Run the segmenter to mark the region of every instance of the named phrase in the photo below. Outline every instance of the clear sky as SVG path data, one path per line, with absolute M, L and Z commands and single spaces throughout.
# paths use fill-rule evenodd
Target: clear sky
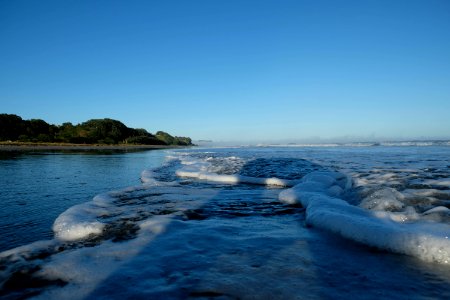
M 172 134 L 216 141 L 303 140 L 348 138 L 353 139 L 450 137 L 450 0 L 423 0 L 323 1 L 319 0 L 271 1 L 218 0 L 198 1 L 95 1 L 69 0 L 41 1 L 0 0 L 0 113 L 16 113 L 25 119 L 40 118 L 54 124 L 66 122 L 78 123 L 94 118 L 111 118 L 120 120 L 130 127 L 144 128 L 152 132 L 163 130 Z

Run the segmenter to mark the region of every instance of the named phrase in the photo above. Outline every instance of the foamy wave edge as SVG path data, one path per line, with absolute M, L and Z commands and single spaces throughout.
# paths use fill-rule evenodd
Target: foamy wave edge
M 216 182 L 233 184 L 242 183 L 261 185 L 271 185 L 276 186 L 287 187 L 294 186 L 299 181 L 283 179 L 275 178 L 261 178 L 253 177 L 238 175 L 220 175 L 215 173 L 203 172 L 187 171 L 179 170 L 175 172 L 177 176 L 187 178 L 192 178 L 209 181 Z
M 450 242 L 448 235 L 450 229 L 448 225 L 430 222 L 419 222 L 406 224 L 394 221 L 387 212 L 383 214 L 379 214 L 351 205 L 339 197 L 345 189 L 351 188 L 351 179 L 340 173 L 334 172 L 313 172 L 302 178 L 301 182 L 289 189 L 283 191 L 278 195 L 281 202 L 290 204 L 301 203 L 306 209 L 306 223 L 314 227 L 320 228 L 357 242 L 388 251 L 413 256 L 425 261 L 447 264 L 450 262 Z
M 317 171 L 308 174 L 299 180 L 293 180 L 274 178 L 261 178 L 238 175 L 222 175 L 207 171 L 208 163 L 204 161 L 181 159 L 184 167 L 176 171 L 177 177 L 192 178 L 214 182 L 233 184 L 241 183 L 287 187 L 292 187 L 282 191 L 279 195 L 279 200 L 284 203 L 291 204 L 301 203 L 306 209 L 306 224 L 334 233 L 363 244 L 397 253 L 409 255 L 428 261 L 449 264 L 450 260 L 450 241 L 448 237 L 450 226 L 445 224 L 426 221 L 411 223 L 400 223 L 388 212 L 375 212 L 351 205 L 340 197 L 344 192 L 352 187 L 352 179 L 346 175 L 338 172 Z M 103 210 L 107 213 L 111 208 L 112 195 L 146 187 L 162 184 L 155 179 L 153 170 L 144 170 L 141 175 L 143 186 L 129 188 L 121 191 L 98 195 L 90 202 L 84 203 L 70 208 L 59 216 L 55 221 L 53 228 L 56 238 L 63 241 L 73 241 L 101 234 L 106 224 L 99 222 L 96 218 Z
M 209 171 L 211 165 L 208 161 L 208 159 L 201 160 L 186 156 L 180 155 L 178 158 L 182 164 L 182 168 L 177 170 L 175 173 L 178 177 L 203 180 L 210 182 L 229 184 L 235 184 L 242 183 L 260 185 L 267 185 L 285 187 L 289 187 L 293 186 L 299 182 L 298 180 L 291 180 L 272 177 L 273 178 L 263 178 L 246 176 L 235 174 L 231 175 L 221 174 Z
M 107 224 L 97 220 L 100 215 L 107 215 L 113 212 L 117 213 L 121 209 L 113 204 L 114 199 L 119 195 L 138 190 L 149 188 L 153 186 L 164 185 L 164 183 L 160 182 L 154 178 L 154 169 L 146 169 L 141 174 L 142 186 L 132 186 L 116 191 L 112 191 L 95 196 L 92 201 L 87 202 L 73 206 L 69 208 L 58 216 L 54 222 L 52 229 L 57 240 L 66 242 L 71 241 L 83 240 L 89 237 L 94 237 L 102 234 Z

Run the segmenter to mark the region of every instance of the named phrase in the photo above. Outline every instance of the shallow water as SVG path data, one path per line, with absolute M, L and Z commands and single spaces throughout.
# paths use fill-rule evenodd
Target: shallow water
M 124 187 L 140 184 L 140 172 L 145 168 L 154 167 L 161 164 L 165 155 L 160 149 L 142 152 L 110 152 L 104 151 L 78 152 L 42 152 L 18 153 L 4 152 L 0 154 L 0 202 L 2 206 L 0 213 L 0 251 L 2 251 L 43 239 L 49 239 L 53 237 L 52 225 L 57 216 L 73 205 L 89 201 L 97 194 Z
M 321 299 L 354 297 L 368 299 L 441 299 L 450 297 L 449 234 L 450 150 L 448 146 L 426 147 L 358 147 L 193 149 L 168 152 L 168 159 L 162 166 L 145 170 L 141 175 L 142 184 L 122 189 L 118 187 L 97 196 L 91 201 L 74 206 L 57 216 L 53 228 L 56 238 L 0 253 L 2 296 L 15 298 L 35 296 L 39 299 L 84 299 L 163 298 L 184 299 L 188 298 L 247 299 L 275 298 L 280 299 Z

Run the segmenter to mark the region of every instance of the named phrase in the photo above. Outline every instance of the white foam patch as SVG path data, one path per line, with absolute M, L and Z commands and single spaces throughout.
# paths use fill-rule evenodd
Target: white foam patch
M 396 190 L 392 188 L 383 188 L 371 193 L 369 197 L 364 198 L 360 205 L 360 207 L 367 209 L 374 210 L 378 210 L 385 211 L 390 210 L 390 211 L 403 209 L 404 205 L 401 201 L 405 198 L 401 193 Z
M 146 169 L 141 172 L 140 178 L 142 183 L 145 187 L 165 185 L 165 183 L 157 180 L 156 178 L 158 169 L 165 167 L 167 167 L 170 162 L 174 160 L 178 159 L 178 157 L 172 155 L 168 155 L 165 157 L 165 161 L 162 166 L 155 168 Z
M 427 220 L 438 222 L 443 222 L 448 223 L 450 220 L 450 211 L 447 207 L 441 206 L 437 206 L 422 213 L 423 218 Z
M 402 194 L 406 194 L 408 196 L 417 196 L 426 198 L 427 197 L 433 197 L 450 198 L 450 191 L 448 190 L 427 189 L 426 189 L 405 189 Z
M 100 205 L 96 205 L 94 201 L 74 206 L 70 208 L 57 217 L 53 225 L 53 230 L 57 239 L 64 241 L 73 241 L 89 237 L 89 236 L 101 234 L 105 225 L 95 219 L 101 209 L 105 207 L 105 199 L 97 200 Z
M 180 177 L 200 179 L 215 182 L 225 183 L 232 184 L 243 183 L 263 185 L 270 185 L 286 187 L 292 186 L 299 181 L 274 178 L 260 178 L 238 175 L 221 175 L 213 173 L 205 172 L 198 172 L 178 170 L 175 174 Z
M 48 289 L 35 298 L 38 299 L 82 299 L 86 297 L 105 279 L 131 258 L 139 254 L 143 247 L 147 245 L 158 235 L 164 232 L 167 226 L 173 222 L 171 218 L 166 216 L 155 216 L 154 218 L 141 224 L 139 234 L 136 238 L 123 243 L 114 243 L 110 241 L 105 242 L 96 247 L 87 247 L 79 249 L 75 251 L 65 251 L 52 256 L 51 260 L 47 263 L 42 265 L 40 270 L 35 274 L 47 279 L 64 280 L 70 284 L 58 289 Z
M 53 230 L 56 238 L 61 241 L 76 241 L 97 236 L 102 234 L 106 225 L 98 219 L 109 218 L 116 216 L 123 216 L 135 213 L 135 207 L 124 205 L 118 205 L 113 201 L 120 201 L 121 197 L 125 197 L 130 193 L 149 190 L 154 190 L 158 188 L 169 188 L 165 190 L 167 194 L 175 193 L 181 193 L 177 189 L 171 190 L 170 188 L 176 188 L 179 184 L 175 182 L 160 182 L 156 180 L 151 180 L 141 186 L 130 187 L 117 191 L 113 191 L 95 196 L 92 201 L 73 206 L 58 216 L 53 225 Z M 179 194 L 178 198 L 183 200 L 183 195 Z
M 43 250 L 52 248 L 59 245 L 59 241 L 55 240 L 41 240 L 26 245 L 17 247 L 6 251 L 0 252 L 0 259 L 8 259 L 11 261 L 17 261 L 30 259 L 30 257 L 34 256 L 34 253 Z
M 449 188 L 450 186 L 450 179 L 448 178 L 444 178 L 446 179 L 431 179 L 423 181 L 422 183 L 426 185 L 436 186 L 445 187 Z
M 328 174 L 321 172 L 320 177 L 314 172 L 308 175 L 297 185 L 280 193 L 279 200 L 285 203 L 301 203 L 306 209 L 306 222 L 311 225 L 323 229 L 364 244 L 393 252 L 415 256 L 423 260 L 444 263 L 450 263 L 450 241 L 448 237 L 450 232 L 450 226 L 433 222 L 423 222 L 403 223 L 404 219 L 398 214 L 381 211 L 370 211 L 352 205 L 330 193 L 330 184 L 342 187 L 342 181 L 339 185 L 337 179 L 334 184 L 328 178 L 339 179 L 335 173 Z
M 235 174 L 231 175 L 219 174 L 211 171 L 216 169 L 211 165 L 209 158 L 202 160 L 196 159 L 192 157 L 184 157 L 181 161 L 183 165 L 181 169 L 176 171 L 176 175 L 180 177 L 197 179 L 228 184 L 249 183 L 247 184 L 266 185 L 289 187 L 298 183 L 298 180 L 293 180 L 274 178 L 262 178 L 246 176 Z M 238 158 L 230 157 L 226 159 L 232 162 Z
M 144 185 L 157 185 L 158 183 L 158 182 L 155 178 L 155 173 L 153 170 L 149 169 L 150 170 L 146 170 L 142 171 L 141 176 L 141 180 Z
M 449 213 L 450 211 L 450 209 L 446 207 L 440 206 L 438 206 L 433 208 L 429 210 L 428 210 L 423 213 L 424 215 L 428 214 L 437 213 Z

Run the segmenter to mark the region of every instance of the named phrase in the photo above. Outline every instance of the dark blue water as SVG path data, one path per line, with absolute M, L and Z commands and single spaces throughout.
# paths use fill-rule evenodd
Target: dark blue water
M 0 252 L 9 249 L 43 239 L 53 238 L 52 225 L 57 216 L 73 205 L 89 201 L 97 194 L 126 187 L 140 184 L 140 174 L 142 170 L 160 165 L 163 161 L 165 156 L 165 150 L 153 150 L 138 152 L 97 152 L 67 153 L 61 152 L 33 153 L 0 153 Z

